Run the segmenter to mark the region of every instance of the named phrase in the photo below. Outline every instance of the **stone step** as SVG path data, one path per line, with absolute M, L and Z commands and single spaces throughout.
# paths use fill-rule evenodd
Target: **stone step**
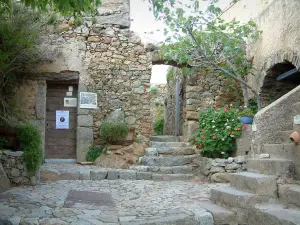
M 147 166 L 133 166 L 129 168 L 140 172 L 149 172 L 161 174 L 189 174 L 193 173 L 195 169 L 194 168 L 196 167 L 190 166 L 181 166 L 165 167 Z
M 150 139 L 150 141 L 159 142 L 181 142 L 181 138 L 178 136 L 151 136 Z
M 246 172 L 238 172 L 240 173 L 236 173 L 230 174 L 230 178 L 229 176 L 231 186 L 232 186 L 242 191 L 250 192 L 250 193 L 267 196 L 276 197 L 277 197 L 277 191 L 276 176 L 273 176 L 256 173 Z
M 217 205 L 211 202 L 207 201 L 202 201 L 204 202 L 199 202 L 197 205 L 200 207 L 205 209 L 212 214 L 214 220 L 214 224 L 217 225 L 225 225 L 223 224 L 237 225 L 235 213 L 227 209 Z
M 278 134 L 279 138 L 281 143 L 293 143 L 290 139 L 290 135 L 292 134 L 293 130 L 289 130 L 285 131 L 279 131 Z
M 300 208 L 300 185 L 292 184 L 286 184 L 282 185 L 279 185 L 278 187 L 279 197 L 280 201 L 288 205 L 295 206 Z
M 196 160 L 197 156 L 198 155 L 189 155 L 187 156 L 177 156 L 159 157 L 155 157 L 145 156 L 141 158 L 141 163 L 146 166 L 156 166 L 160 167 L 167 166 L 181 166 L 192 163 L 195 158 Z
M 42 168 L 40 171 L 40 178 L 42 183 L 58 181 L 59 180 L 116 180 L 120 179 L 125 180 L 189 180 L 194 178 L 194 174 L 192 174 L 192 167 L 175 167 L 168 171 L 167 170 L 163 171 L 167 174 L 162 174 L 155 172 L 144 170 L 125 169 L 101 168 L 96 168 L 84 170 L 75 170 L 77 169 L 69 170 L 63 170 L 65 169 L 58 170 Z M 174 174 L 171 172 L 175 172 Z
M 255 210 L 253 213 L 249 214 L 249 218 L 248 219 L 247 224 L 256 225 L 299 225 L 300 223 L 300 210 L 296 209 L 286 208 L 288 207 L 278 204 L 260 204 L 262 205 L 257 205 L 255 206 Z
M 298 103 L 293 104 L 291 108 L 292 109 L 292 113 L 293 115 L 297 115 L 300 114 L 300 102 L 296 102 Z
M 194 178 L 195 178 L 194 174 L 158 174 L 152 173 L 152 180 L 160 181 L 164 181 L 181 180 L 190 180 Z
M 150 147 L 152 148 L 146 148 L 145 151 L 145 155 L 148 156 L 157 156 L 162 155 L 160 156 L 169 155 L 191 155 L 195 154 L 195 149 L 194 151 L 193 147 L 169 147 L 171 148 L 165 147 L 156 148 Z
M 293 143 L 287 143 L 285 144 L 265 144 L 264 147 L 264 153 L 266 153 L 270 154 L 270 158 L 273 159 L 284 159 L 293 160 L 294 158 L 295 144 Z
M 227 208 L 234 208 L 249 209 L 254 205 L 259 202 L 259 200 L 254 194 L 247 192 L 242 191 L 230 186 L 219 186 L 221 187 L 212 188 L 211 191 L 211 195 L 210 200 L 214 203 L 223 206 Z
M 149 144 L 149 146 L 155 148 L 159 148 L 164 147 L 162 148 L 175 147 L 189 147 L 190 145 L 190 143 L 186 142 L 162 142 L 150 141 Z
M 290 160 L 280 159 L 258 159 L 254 158 L 256 159 L 248 159 L 247 162 L 247 168 L 248 172 L 260 173 L 268 175 L 274 175 L 288 178 L 290 177 L 294 177 L 295 173 L 295 166 L 294 162 Z

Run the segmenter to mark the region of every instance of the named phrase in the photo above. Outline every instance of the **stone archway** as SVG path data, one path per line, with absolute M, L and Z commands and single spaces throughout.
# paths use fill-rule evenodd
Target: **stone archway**
M 284 95 L 299 85 L 300 85 L 300 70 L 299 72 L 300 63 L 296 54 L 289 53 L 291 54 L 277 54 L 271 57 L 264 67 L 263 74 L 260 84 L 260 93 L 262 104 L 262 108 L 270 104 Z

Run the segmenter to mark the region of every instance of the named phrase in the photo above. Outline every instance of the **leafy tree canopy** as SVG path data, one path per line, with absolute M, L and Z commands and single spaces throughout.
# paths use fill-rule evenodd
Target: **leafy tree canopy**
M 97 7 L 101 4 L 101 0 L 20 0 L 20 2 L 29 7 L 30 7 L 35 10 L 48 11 L 50 7 L 51 8 L 55 9 L 55 10 L 63 15 L 70 15 L 72 14 L 77 15 L 81 15 L 83 11 L 84 12 L 86 13 L 90 13 L 94 12 Z M 11 11 L 11 4 L 12 0 L 0 0 L 0 9 L 8 11 Z
M 152 3 L 152 8 L 156 18 L 164 21 L 167 26 L 164 31 L 166 40 L 162 47 L 162 52 L 164 59 L 172 61 L 176 61 L 180 64 L 184 64 L 194 68 L 213 68 L 219 71 L 223 74 L 234 79 L 240 83 L 243 91 L 245 105 L 248 105 L 248 88 L 259 98 L 258 91 L 251 87 L 247 82 L 247 78 L 251 71 L 253 59 L 249 58 L 246 53 L 246 46 L 251 41 L 258 38 L 260 33 L 257 29 L 256 25 L 253 21 L 243 24 L 235 20 L 229 21 L 222 20 L 223 11 L 217 6 L 218 0 L 208 0 L 210 1 L 196 0 L 183 1 L 175 0 L 150 0 Z M 238 0 L 234 0 L 227 10 L 231 8 Z

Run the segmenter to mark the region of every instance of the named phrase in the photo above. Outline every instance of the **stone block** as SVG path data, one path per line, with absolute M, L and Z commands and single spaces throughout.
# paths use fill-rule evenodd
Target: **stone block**
M 163 174 L 152 174 L 152 179 L 155 180 L 162 181 L 163 179 Z
M 12 175 L 10 176 L 16 177 L 20 176 L 20 171 L 18 169 L 14 168 L 12 168 L 10 174 Z
M 210 170 L 211 173 L 221 173 L 225 172 L 225 171 L 224 167 L 216 166 L 212 166 Z
M 212 166 L 218 166 L 225 167 L 226 165 L 226 159 L 221 159 L 217 158 L 212 161 Z
M 300 207 L 300 187 L 299 185 L 289 184 L 285 184 L 283 185 L 279 185 L 279 197 L 281 201 L 282 202 L 286 204 L 298 207 Z
M 76 150 L 77 162 L 81 162 L 86 161 L 86 154 L 90 145 L 92 145 L 94 140 L 93 135 L 93 130 L 92 128 L 84 127 L 78 127 L 77 130 L 77 143 Z
M 236 170 L 240 168 L 241 168 L 241 164 L 238 164 L 234 162 L 230 164 L 228 164 L 225 166 L 225 170 Z
M 145 155 L 148 156 L 158 156 L 158 152 L 156 148 L 146 148 L 145 151 Z
M 194 178 L 193 174 L 162 174 L 163 176 L 162 175 L 162 180 L 166 181 L 179 180 L 190 180 Z
M 137 180 L 151 180 L 152 178 L 152 173 L 150 172 L 137 172 Z
M 157 172 L 157 173 L 164 174 L 172 174 L 173 169 L 171 168 L 173 167 L 160 167 L 158 171 Z
M 1 179 L 0 186 L 0 195 L 3 191 L 4 192 L 10 189 L 10 186 L 11 188 L 10 182 L 5 171 L 4 170 L 2 165 L 0 161 L 0 181 Z
M 43 119 L 45 118 L 46 108 L 46 85 L 44 84 L 38 84 L 38 89 L 36 95 L 36 104 L 35 108 L 36 112 L 36 118 L 39 119 Z
M 59 174 L 58 179 L 59 180 L 79 180 L 79 172 L 63 172 Z
M 107 175 L 108 175 L 108 171 L 104 169 L 99 170 L 101 169 L 97 170 L 91 170 L 90 172 L 90 176 L 91 180 L 102 180 L 106 179 Z
M 137 172 L 134 170 L 120 170 L 119 173 L 119 178 L 123 180 L 136 180 L 137 178 Z
M 235 187 L 240 190 L 249 192 L 255 194 L 263 195 L 267 196 L 271 196 L 275 197 L 277 192 L 276 177 L 274 176 L 270 176 L 262 174 L 246 172 L 242 172 L 238 173 L 230 174 L 229 179 L 230 177 L 230 182 L 231 186 Z
M 92 127 L 93 125 L 93 116 L 91 115 L 79 115 L 77 118 L 79 128 L 80 127 Z
M 189 166 L 176 166 L 174 167 L 173 168 L 173 174 L 189 174 L 193 172 L 193 167 Z
M 198 121 L 188 120 L 185 124 L 185 137 L 189 138 L 195 135 L 196 133 L 197 135 L 198 129 Z
M 79 175 L 79 180 L 90 180 L 91 179 L 90 176 L 90 170 L 80 170 Z
M 160 157 L 154 157 L 144 156 L 142 159 L 142 163 L 147 166 L 159 166 L 157 167 L 166 166 L 181 166 L 185 165 L 189 163 L 192 163 L 196 156 L 192 155 L 188 156 L 178 156 Z
M 192 211 L 194 214 L 195 219 L 199 222 L 199 225 L 214 225 L 214 222 L 212 214 L 208 212 L 204 209 L 202 208 L 198 208 L 200 209 L 193 209 Z
M 216 173 L 211 176 L 211 180 L 217 183 L 226 183 L 230 182 L 230 175 L 227 173 Z
M 246 162 L 246 157 L 244 156 L 239 156 L 235 158 L 234 157 L 234 162 L 238 163 L 239 164 L 247 163 Z
M 198 114 L 198 112 L 188 111 L 187 111 L 186 115 L 186 119 L 189 120 L 197 120 L 198 121 L 199 112 Z
M 117 169 L 109 169 L 108 172 L 107 179 L 110 180 L 115 180 L 119 179 L 119 171 L 121 170 Z

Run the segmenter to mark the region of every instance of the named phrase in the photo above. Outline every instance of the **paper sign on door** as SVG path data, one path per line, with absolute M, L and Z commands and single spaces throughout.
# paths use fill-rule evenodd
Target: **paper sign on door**
M 69 111 L 56 111 L 56 129 L 69 129 Z

